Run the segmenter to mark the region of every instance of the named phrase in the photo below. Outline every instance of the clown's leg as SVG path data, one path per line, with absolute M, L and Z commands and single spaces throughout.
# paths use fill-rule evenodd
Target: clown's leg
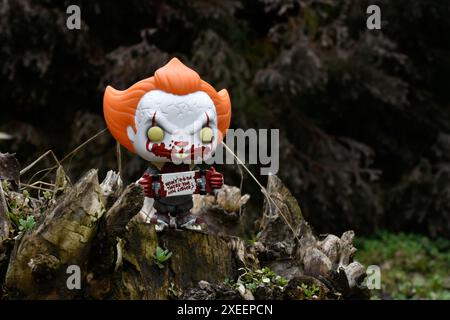
M 154 225 L 155 225 L 155 229 L 157 232 L 162 231 L 167 227 L 169 227 L 170 223 L 170 218 L 168 214 L 166 213 L 155 212 L 152 216 L 150 220 L 150 223 Z
M 179 228 L 183 228 L 187 229 L 200 231 L 203 229 L 204 225 L 204 221 L 203 217 L 192 214 L 190 211 L 188 211 L 183 213 L 177 214 L 176 219 L 178 229 Z
M 145 197 L 143 206 L 139 213 L 141 219 L 146 223 L 151 223 L 151 219 L 153 215 L 154 215 L 156 211 L 153 206 L 154 202 L 154 199 L 146 197 Z

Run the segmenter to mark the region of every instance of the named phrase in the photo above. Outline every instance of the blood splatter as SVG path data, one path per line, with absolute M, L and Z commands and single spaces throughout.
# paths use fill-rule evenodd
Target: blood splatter
M 149 148 L 150 144 L 150 140 L 147 140 L 146 148 L 148 152 L 150 152 L 158 156 L 170 159 L 171 157 L 171 149 L 167 149 L 165 146 L 165 143 L 159 143 L 161 144 L 154 143 L 151 148 L 152 149 Z
M 209 116 L 205 111 L 205 114 L 207 118 L 207 127 L 211 126 L 210 125 L 210 120 Z
M 147 140 L 146 148 L 148 152 L 152 153 L 157 156 L 172 160 L 172 154 L 178 153 L 180 154 L 184 154 L 189 152 L 190 159 L 193 160 L 202 159 L 203 157 L 211 152 L 211 148 L 207 146 L 195 147 L 192 143 L 190 149 L 184 148 L 177 150 L 173 148 L 166 148 L 165 143 L 161 143 L 159 144 L 155 143 L 150 147 L 150 140 Z
M 156 112 L 154 112 L 152 119 L 152 127 L 155 126 L 156 122 Z

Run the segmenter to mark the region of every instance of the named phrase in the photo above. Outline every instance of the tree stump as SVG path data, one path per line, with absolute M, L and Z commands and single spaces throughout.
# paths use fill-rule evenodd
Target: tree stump
M 205 214 L 210 230 L 202 232 L 169 229 L 159 233 L 138 214 L 144 204 L 144 195 L 141 185 L 132 183 L 124 189 L 118 175 L 110 171 L 103 183 L 99 183 L 96 170 L 91 170 L 72 187 L 66 184 L 58 197 L 51 202 L 43 213 L 36 213 L 37 223 L 32 229 L 21 233 L 14 239 L 7 239 L 0 242 L 0 286 L 5 288 L 4 298 L 33 299 L 176 299 L 183 298 L 270 299 L 274 298 L 301 299 L 305 295 L 298 289 L 300 283 L 314 284 L 320 288 L 320 298 L 368 297 L 360 284 L 365 272 L 363 266 L 353 260 L 355 249 L 352 244 L 354 232 L 346 232 L 340 238 L 330 234 L 322 240 L 316 238 L 308 224 L 304 219 L 297 201 L 279 179 L 274 176 L 269 177 L 267 191 L 270 200 L 266 200 L 260 222 L 260 236 L 256 242 L 248 243 L 239 237 L 247 227 L 243 207 L 250 196 L 240 194 L 239 188 L 226 186 L 214 196 L 195 196 L 194 212 Z M 271 289 L 261 286 L 251 290 L 238 281 L 245 272 L 257 271 L 266 266 L 290 281 L 283 291 L 278 287 Z M 74 288 L 67 285 L 70 275 L 68 267 L 79 266 L 81 288 Z M 166 259 L 158 260 L 156 252 L 161 249 L 172 255 Z M 236 286 L 229 285 L 229 280 L 238 282 Z M 32 200 L 35 207 L 38 200 Z
M 99 221 L 104 212 L 104 208 L 101 197 L 101 191 L 98 181 L 96 169 L 91 171 L 60 199 L 58 204 L 46 213 L 42 222 L 38 223 L 33 230 L 25 232 L 18 237 L 11 256 L 6 277 L 6 286 L 28 298 L 71 298 L 77 295 L 76 291 L 68 290 L 66 283 L 67 276 L 66 272 L 68 265 L 86 266 L 89 250 L 96 232 Z
M 124 248 L 123 266 L 120 271 L 121 276 L 115 279 L 114 288 L 111 297 L 117 299 L 158 299 L 179 298 L 187 288 L 195 287 L 200 281 L 217 282 L 222 282 L 227 278 L 234 279 L 238 274 L 238 269 L 246 263 L 240 259 L 235 248 L 235 242 L 242 242 L 239 238 L 224 236 L 219 236 L 187 230 L 170 230 L 156 234 L 153 227 L 135 220 L 130 223 L 126 239 L 127 243 Z M 153 258 L 157 245 L 170 251 L 172 255 L 162 268 L 158 267 Z

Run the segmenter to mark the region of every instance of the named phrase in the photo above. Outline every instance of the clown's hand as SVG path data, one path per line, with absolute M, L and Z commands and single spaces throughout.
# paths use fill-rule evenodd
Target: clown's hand
M 147 172 L 139 179 L 138 183 L 143 187 L 145 196 L 151 198 L 153 197 L 153 193 L 152 184 L 153 180 L 151 174 L 150 176 Z
M 211 167 L 206 173 L 206 178 L 211 190 L 218 189 L 220 189 L 223 185 L 223 175 L 219 172 L 216 171 L 214 167 Z

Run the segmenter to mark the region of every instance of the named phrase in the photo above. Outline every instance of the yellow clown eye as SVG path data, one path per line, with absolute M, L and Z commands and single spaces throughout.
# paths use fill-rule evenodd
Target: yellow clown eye
M 162 141 L 164 137 L 164 133 L 163 129 L 157 126 L 154 126 L 148 129 L 147 135 L 150 141 L 153 142 L 158 142 Z
M 200 134 L 200 138 L 203 144 L 204 143 L 209 143 L 212 141 L 213 137 L 213 131 L 212 129 L 208 127 L 205 127 L 201 129 Z

